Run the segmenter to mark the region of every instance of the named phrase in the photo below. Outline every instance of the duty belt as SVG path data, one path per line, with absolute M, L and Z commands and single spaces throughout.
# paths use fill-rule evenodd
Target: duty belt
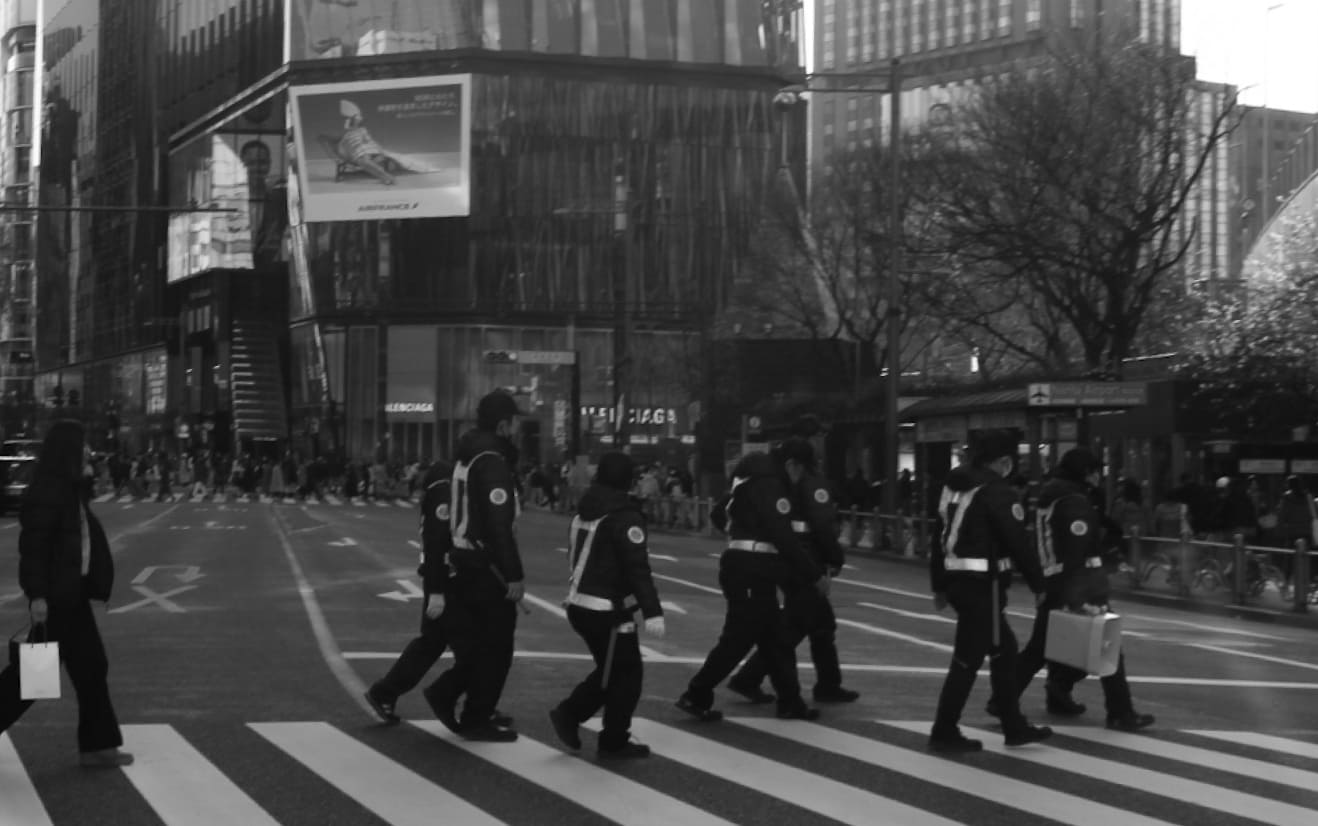
M 1103 567 L 1103 561 L 1101 557 L 1089 557 L 1084 560 L 1084 568 L 1095 569 Z M 1043 570 L 1045 576 L 1050 577 L 1062 572 L 1064 567 L 1060 562 L 1045 567 Z
M 804 520 L 791 520 L 791 529 L 796 533 L 809 533 L 809 526 Z
M 752 540 L 740 539 L 730 540 L 727 546 L 728 550 L 746 551 L 760 553 L 777 553 L 776 547 L 771 543 Z
M 944 567 L 945 571 L 968 572 L 989 572 L 989 562 L 987 558 L 955 558 L 945 560 Z M 1009 558 L 998 559 L 998 571 L 1003 572 L 1013 569 L 1012 562 Z
M 585 594 L 578 592 L 571 592 L 565 602 L 587 610 L 604 612 L 615 610 L 614 602 L 606 598 Z M 635 603 L 623 605 L 623 611 L 633 612 L 638 607 Z

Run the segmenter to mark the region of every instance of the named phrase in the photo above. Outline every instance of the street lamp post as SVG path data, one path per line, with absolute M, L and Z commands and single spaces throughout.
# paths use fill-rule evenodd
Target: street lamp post
M 886 332 L 885 435 L 884 483 L 882 490 L 882 509 L 895 514 L 898 502 L 897 479 L 899 471 L 899 404 L 901 368 L 900 343 L 902 246 L 904 226 L 901 210 L 901 177 L 902 173 L 900 107 L 902 79 L 899 59 L 893 59 L 887 72 L 882 74 L 807 74 L 803 82 L 781 89 L 775 100 L 785 109 L 798 102 L 802 92 L 845 93 L 871 92 L 890 95 L 889 218 L 890 243 L 885 321 Z M 815 79 L 864 80 L 886 80 L 886 85 L 874 87 L 811 88 L 810 81 Z M 786 132 L 784 128 L 783 143 L 783 164 L 787 161 Z M 858 339 L 856 352 L 859 358 L 860 343 Z

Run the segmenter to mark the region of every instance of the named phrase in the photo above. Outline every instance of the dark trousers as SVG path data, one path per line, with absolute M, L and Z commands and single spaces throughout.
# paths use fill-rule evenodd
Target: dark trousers
M 816 689 L 841 688 L 842 677 L 835 639 L 837 624 L 831 601 L 814 588 L 809 586 L 789 589 L 784 596 L 784 614 L 787 627 L 787 641 L 794 650 L 805 637 L 809 639 L 811 656 L 816 672 Z M 733 678 L 738 684 L 758 686 L 769 672 L 764 655 L 757 649 Z
M 727 605 L 724 625 L 718 641 L 701 668 L 688 684 L 687 695 L 692 701 L 704 707 L 712 706 L 714 688 L 727 678 L 753 647 L 757 647 L 764 658 L 770 679 L 781 707 L 800 702 L 800 689 L 796 668 L 794 646 L 789 643 L 787 629 L 778 603 L 777 586 L 772 580 L 741 570 L 740 564 L 724 561 L 720 567 L 719 580 Z
M 1045 662 L 1044 653 L 1046 645 L 1049 613 L 1053 609 L 1064 607 L 1059 595 L 1050 590 L 1043 604 L 1038 607 L 1029 642 L 1022 651 L 1017 664 L 1017 689 L 1022 694 L 1029 683 Z M 1133 702 L 1124 666 L 1124 654 L 1119 658 L 1117 672 L 1100 679 L 1105 699 L 1106 712 L 1109 717 L 1123 716 L 1133 712 Z M 1083 670 L 1060 663 L 1048 662 L 1048 681 L 1060 691 L 1069 693 L 1075 685 L 1088 675 Z
M 439 701 L 451 706 L 463 693 L 467 697 L 459 721 L 465 726 L 482 724 L 489 720 L 499 701 L 512 663 L 517 615 L 516 604 L 506 598 L 506 588 L 490 570 L 460 571 L 454 578 L 445 613 L 448 641 L 454 655 L 454 665 L 437 680 L 435 690 Z
M 70 604 L 50 603 L 48 622 L 45 626 L 48 640 L 59 642 L 61 660 L 77 695 L 79 713 L 78 736 L 79 750 L 85 752 L 116 748 L 123 744 L 118 721 L 110 699 L 107 682 L 108 660 L 95 620 L 90 602 L 84 599 Z M 16 660 L 0 673 L 0 732 L 4 732 L 31 706 L 32 701 L 21 700 L 19 667 Z
M 1006 588 L 983 578 L 960 576 L 951 581 L 947 589 L 947 599 L 958 615 L 952 662 L 940 694 L 934 726 L 934 735 L 950 735 L 957 730 L 961 714 L 972 690 L 978 671 L 986 656 L 990 658 L 990 673 L 993 695 L 998 699 L 1004 731 L 1017 730 L 1026 724 L 1019 710 L 1019 694 L 1015 688 L 1017 651 L 1017 641 L 1005 618 Z M 993 603 L 993 588 L 999 589 L 996 616 Z M 996 624 L 1000 639 L 996 648 L 993 644 L 993 630 Z
M 589 719 L 602 707 L 604 712 L 599 744 L 602 749 L 617 749 L 629 742 L 631 720 L 642 692 L 643 666 L 635 623 L 630 616 L 620 617 L 616 612 L 592 611 L 572 605 L 567 608 L 569 623 L 586 644 L 595 662 L 595 668 L 559 706 L 573 722 L 581 723 Z
M 423 600 L 420 633 L 410 641 L 386 674 L 372 686 L 372 691 L 379 701 L 396 702 L 399 697 L 415 688 L 443 654 L 448 644 L 444 613 L 434 620 L 425 615 L 425 600 Z

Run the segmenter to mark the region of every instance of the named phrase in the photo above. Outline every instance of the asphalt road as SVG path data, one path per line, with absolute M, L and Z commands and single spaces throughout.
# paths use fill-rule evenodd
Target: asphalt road
M 1119 605 L 1137 706 L 1159 718 L 1147 735 L 1112 734 L 1103 729 L 1102 694 L 1094 680 L 1076 690 L 1091 709 L 1047 744 L 1006 751 L 982 710 L 989 686 L 982 676 L 962 725 L 984 732 L 987 752 L 955 761 L 927 754 L 924 743 L 950 650 L 952 619 L 933 611 L 921 568 L 857 554 L 833 590 L 846 683 L 863 694 L 856 704 L 826 707 L 820 723 L 782 722 L 722 691 L 718 702 L 733 720 L 709 726 L 691 721 L 671 706 L 717 637 L 724 605 L 715 585 L 719 543 L 706 538 L 654 534 L 651 559 L 668 615 L 668 637 L 646 639 L 647 679 L 634 734 L 656 750 L 652 759 L 620 766 L 595 761 L 593 733 L 579 756 L 563 752 L 545 714 L 589 669 L 584 647 L 567 626 L 559 606 L 566 587 L 566 517 L 532 510 L 519 525 L 531 612 L 519 619 L 517 657 L 501 707 L 517 718 L 518 744 L 471 744 L 455 740 L 433 721 L 418 691 L 401 699 L 402 727 L 379 726 L 359 697 L 415 632 L 421 609 L 416 582 L 416 516 L 412 506 L 219 502 L 139 503 L 108 501 L 96 505 L 115 547 L 118 577 L 114 599 L 98 618 L 110 652 L 112 693 L 136 764 L 126 770 L 88 771 L 76 768 L 76 710 L 67 680 L 64 700 L 38 703 L 0 742 L 0 826 L 180 824 L 595 824 L 611 823 L 898 824 L 1306 824 L 1318 821 L 1318 630 L 1191 614 L 1163 606 Z M 16 524 L 0 519 L 0 629 L 12 635 L 25 625 L 25 602 L 16 596 Z M 1019 636 L 1027 636 L 1033 608 L 1020 588 L 1011 615 Z M 1031 718 L 1048 723 L 1038 681 L 1023 703 Z M 806 656 L 802 684 L 814 682 Z

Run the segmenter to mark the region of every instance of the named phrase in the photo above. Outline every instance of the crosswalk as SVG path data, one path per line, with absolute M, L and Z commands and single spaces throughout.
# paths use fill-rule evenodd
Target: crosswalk
M 1059 727 L 1049 743 L 1007 750 L 998 733 L 965 728 L 966 734 L 984 739 L 985 753 L 952 759 L 924 750 L 928 721 L 851 720 L 848 729 L 761 717 L 733 717 L 718 726 L 637 718 L 633 734 L 654 749 L 653 759 L 619 766 L 563 751 L 547 732 L 532 731 L 514 743 L 465 742 L 433 721 L 414 721 L 399 729 L 344 727 L 321 721 L 233 723 L 236 733 L 218 739 L 164 724 L 124 725 L 125 746 L 138 758 L 121 772 L 126 779 L 113 823 L 162 823 L 172 826 L 293 826 L 304 823 L 466 824 L 615 823 L 630 826 L 721 826 L 734 823 L 834 823 L 893 826 L 1072 823 L 1156 826 L 1243 823 L 1308 826 L 1318 822 L 1318 732 L 1280 733 L 1187 729 L 1132 735 L 1091 727 Z M 78 781 L 64 765 L 32 771 L 9 735 L 0 735 L 0 826 L 65 826 L 50 815 L 50 795 L 78 794 Z M 272 784 L 298 804 L 272 799 Z M 259 772 L 234 769 L 259 761 Z M 279 779 L 277 784 L 253 782 L 257 776 Z M 235 741 L 248 751 L 234 755 Z
M 165 497 L 128 494 L 103 493 L 93 498 L 93 502 L 101 504 L 138 505 L 164 505 L 185 503 L 198 504 L 210 503 L 217 504 L 238 504 L 251 503 L 320 506 L 352 508 L 399 508 L 414 509 L 417 505 L 417 500 L 410 498 L 382 498 L 346 497 L 330 493 L 302 498 L 291 496 L 273 496 L 264 493 L 248 494 L 224 493 L 208 493 L 197 495 L 187 492 L 174 492 Z

